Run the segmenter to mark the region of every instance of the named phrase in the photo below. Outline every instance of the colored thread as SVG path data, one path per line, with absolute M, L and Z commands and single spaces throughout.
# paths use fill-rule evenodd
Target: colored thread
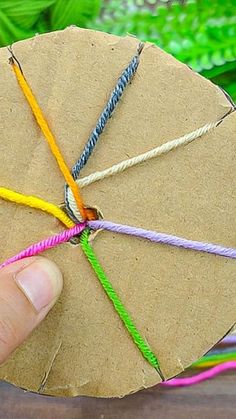
M 157 370 L 160 375 L 163 380 L 164 378 L 160 369 L 160 365 L 155 355 L 151 350 L 149 346 L 143 339 L 139 333 L 130 316 L 116 293 L 113 288 L 112 285 L 103 270 L 93 250 L 88 241 L 89 235 L 89 231 L 85 230 L 82 234 L 80 240 L 81 246 L 86 256 L 98 278 L 105 292 L 111 301 L 120 318 L 123 322 L 127 330 L 132 338 L 134 342 L 141 352 L 146 360 Z
M 123 161 L 100 172 L 96 172 L 84 178 L 80 179 L 77 183 L 82 187 L 87 186 L 97 181 L 122 172 L 136 165 L 140 164 L 158 156 L 165 154 L 181 146 L 186 145 L 206 134 L 221 123 L 222 119 L 205 125 L 196 130 L 176 139 L 171 140 L 144 153 L 129 159 Z
M 208 362 L 205 361 L 200 364 L 196 365 L 191 365 L 191 369 L 203 369 L 210 368 L 217 365 L 219 365 L 224 361 Z
M 191 365 L 191 369 L 201 369 L 199 370 L 210 368 L 214 366 L 220 365 L 221 364 L 225 362 L 234 361 L 236 361 L 236 359 L 234 356 L 233 358 L 229 358 L 224 360 L 224 359 L 218 361 L 214 361 L 208 362 L 204 360 L 204 357 L 202 361 L 202 362 L 196 365 L 194 364 Z
M 13 55 L 12 60 L 12 66 L 18 82 L 20 87 L 26 98 L 34 116 L 38 124 L 48 143 L 52 153 L 53 154 L 64 177 L 72 192 L 73 196 L 81 215 L 84 219 L 89 218 L 85 208 L 77 186 L 67 166 L 58 146 L 57 146 L 55 138 L 51 131 L 45 118 L 30 87 L 29 86 L 20 68 L 15 64 Z
M 110 299 L 124 324 L 139 349 L 150 364 L 156 368 L 162 378 L 164 378 L 161 372 L 159 363 L 155 355 L 140 335 L 128 313 L 124 307 L 105 274 L 94 253 L 88 241 L 89 234 L 89 230 L 85 230 L 81 237 L 81 246 L 106 293 Z M 20 69 L 13 61 L 12 65 L 18 81 L 37 121 L 49 144 L 51 149 L 66 180 L 68 179 L 68 172 L 71 177 L 72 183 L 68 182 L 76 201 L 81 198 L 73 178 L 69 171 L 53 136 L 32 92 L 25 79 Z M 235 249 L 226 248 L 216 245 L 180 239 L 184 242 L 183 247 L 178 241 L 178 237 L 172 236 L 131 227 L 118 225 L 113 223 L 105 222 L 107 225 L 107 230 L 112 230 L 115 226 L 116 232 L 140 236 L 155 242 L 161 242 L 187 248 L 194 249 L 188 245 L 192 244 L 195 246 L 203 245 L 205 250 L 208 245 L 207 251 L 200 248 L 195 250 L 205 251 L 216 254 L 220 251 L 220 255 L 235 258 Z M 88 224 L 82 222 L 81 224 L 63 232 L 30 246 L 19 254 L 9 259 L 0 266 L 1 268 L 14 261 L 40 253 L 68 240 L 76 234 L 80 234 Z M 218 363 L 222 354 L 208 355 L 205 365 L 211 363 Z M 86 151 L 88 159 L 96 143 L 90 143 L 91 148 Z M 81 213 L 87 213 L 81 200 L 79 205 L 77 201 L 78 209 L 82 209 Z M 35 197 L 27 197 L 30 206 L 38 207 L 32 204 L 32 199 L 40 199 Z M 223 354 L 225 359 L 232 357 L 233 353 Z M 192 133 L 187 135 L 189 142 L 195 138 L 190 139 Z M 16 193 L 16 198 L 21 200 L 22 196 Z M 84 154 L 84 164 L 87 162 L 86 157 Z M 131 166 L 127 165 L 122 171 Z M 127 227 L 131 231 L 127 233 Z M 216 126 L 224 119 L 222 118 Z M 74 193 L 74 186 L 77 194 Z M 9 190 L 2 188 L 9 193 Z
M 224 372 L 229 370 L 236 369 L 236 362 L 234 361 L 230 361 L 214 367 L 208 370 L 198 374 L 191 377 L 179 378 L 175 378 L 168 381 L 162 383 L 161 385 L 165 386 L 166 387 L 179 387 L 190 386 L 196 384 L 214 377 Z
M 193 363 L 189 368 L 194 369 L 203 369 L 210 368 L 214 366 L 222 364 L 224 362 L 226 362 L 234 360 L 236 361 L 236 356 L 229 357 L 224 359 L 224 357 L 221 358 L 221 359 L 214 361 L 207 361 L 207 358 L 206 360 L 204 355 L 200 360 L 197 361 L 197 363 Z
M 134 56 L 129 64 L 122 73 L 117 83 L 108 100 L 108 101 L 99 118 L 96 125 L 89 138 L 79 159 L 72 169 L 72 174 L 74 179 L 78 179 L 81 169 L 84 167 L 92 153 L 108 121 L 112 115 L 115 109 L 123 94 L 125 89 L 133 77 L 138 67 L 141 48 L 139 47 L 138 53 Z
M 64 231 L 60 233 L 49 237 L 37 243 L 31 245 L 16 255 L 10 258 L 4 262 L 0 265 L 0 269 L 1 269 L 12 263 L 28 257 L 34 256 L 61 244 L 66 242 L 75 236 L 80 234 L 86 226 L 86 222 L 78 224 L 72 228 Z
M 186 145 L 198 138 L 206 134 L 214 128 L 215 128 L 222 122 L 226 115 L 219 120 L 205 125 L 196 130 L 176 139 L 171 140 L 165 143 L 160 146 L 156 147 L 149 151 L 129 159 L 125 160 L 106 169 L 102 171 L 98 171 L 76 181 L 77 185 L 82 188 L 100 180 L 113 176 L 122 172 L 132 167 L 147 161 L 161 155 L 166 154 L 171 151 L 181 146 Z M 74 219 L 80 219 L 80 215 L 72 193 L 70 189 L 71 188 L 67 188 L 65 201 L 69 210 L 70 214 L 72 214 Z
M 140 44 L 137 54 L 134 56 L 129 64 L 122 73 L 117 83 L 110 96 L 108 101 L 99 118 L 96 125 L 89 138 L 79 159 L 72 169 L 72 175 L 74 179 L 78 179 L 81 169 L 85 166 L 95 147 L 101 135 L 105 128 L 108 121 L 111 117 L 123 94 L 127 86 L 132 79 L 137 70 L 139 63 L 139 56 L 143 46 L 144 45 Z M 76 222 L 81 220 L 81 215 L 77 208 L 76 212 L 78 216 L 75 216 L 75 212 L 70 207 L 70 203 L 68 199 L 68 184 L 65 187 L 65 203 L 68 213 L 72 219 Z
M 236 352 L 234 348 L 235 347 L 230 346 L 226 348 L 212 349 L 209 353 L 205 355 L 193 364 L 192 364 L 191 368 L 206 368 L 221 364 L 223 362 L 231 361 L 232 360 L 236 360 Z M 213 358 L 208 358 L 213 355 L 218 355 L 217 357 Z M 220 346 L 219 344 L 218 347 Z
M 104 221 L 90 221 L 89 224 L 93 229 L 106 229 L 118 233 L 129 234 L 137 237 L 141 237 L 152 241 L 179 246 L 196 250 L 203 250 L 202 245 L 206 245 L 205 251 L 209 251 L 209 244 L 197 242 L 198 248 L 194 249 L 192 245 L 193 242 L 173 236 L 132 227 L 126 226 Z M 86 225 L 81 226 L 81 224 L 56 235 L 48 238 L 28 247 L 17 255 L 9 259 L 0 265 L 0 269 L 16 261 L 26 257 L 33 256 L 51 248 L 68 240 L 81 232 Z M 27 197 L 4 188 L 0 188 L 0 195 L 6 199 L 36 208 L 44 209 L 45 204 L 47 212 L 51 213 L 61 219 L 60 212 L 65 215 L 59 208 L 36 197 Z M 236 359 L 235 353 L 230 353 L 228 354 L 219 354 L 219 356 L 206 355 L 205 359 L 200 360 L 192 366 L 195 368 L 203 368 L 212 366 L 226 360 L 230 360 L 234 356 Z M 228 251 L 234 249 L 223 248 L 215 245 L 210 245 L 213 251 L 220 250 L 221 255 L 233 255 Z M 59 212 L 59 217 L 58 216 L 57 211 Z
M 190 240 L 176 236 L 163 233 L 160 233 L 135 227 L 113 223 L 108 221 L 100 220 L 90 221 L 88 223 L 89 227 L 95 230 L 103 229 L 117 233 L 129 235 L 146 239 L 153 242 L 160 243 L 197 251 L 205 252 L 234 259 L 236 258 L 236 249 L 224 247 L 219 245 Z
M 56 235 L 50 237 L 30 246 L 15 256 L 12 257 L 0 265 L 0 269 L 25 257 L 33 256 L 58 245 L 67 241 L 74 236 L 80 234 L 87 225 L 83 223 Z M 111 231 L 135 235 L 136 237 L 140 237 L 155 241 L 156 237 L 155 238 L 156 233 L 151 231 L 141 229 L 137 229 L 133 227 L 125 226 L 104 221 L 91 221 L 87 223 L 94 229 L 106 228 Z M 202 359 L 193 364 L 193 368 L 206 368 L 218 364 L 227 360 L 236 359 L 236 352 L 224 354 L 217 354 L 217 356 L 210 354 L 207 355 Z M 61 211 L 55 206 L 33 196 L 33 200 L 23 201 L 24 205 L 27 205 L 42 209 L 42 205 L 48 204 L 49 206 L 53 208 L 52 214 L 56 216 L 58 215 L 54 213 L 54 209 Z M 22 195 L 6 189 L 4 188 L 0 188 L 0 192 L 3 197 L 5 192 L 5 198 L 15 202 L 22 203 Z M 164 242 L 167 244 L 179 245 L 178 239 L 171 244 L 169 240 Z M 164 235 L 164 239 L 169 238 L 173 236 Z M 27 197 L 23 196 L 23 198 L 32 198 L 32 197 Z M 186 240 L 185 238 L 183 244 L 185 244 Z M 177 238 L 174 235 L 174 240 Z M 50 213 L 50 210 L 46 211 Z M 158 239 L 159 242 L 160 237 Z
M 236 249 L 213 244 L 190 240 L 176 236 L 156 232 L 139 228 L 114 223 L 102 220 L 95 221 L 87 221 L 87 226 L 94 230 L 99 230 L 101 229 L 121 234 L 131 235 L 135 237 L 145 239 L 157 243 L 169 245 L 182 248 L 214 254 L 218 256 L 227 257 L 232 259 L 236 259 Z M 63 211 L 62 211 L 54 205 L 35 197 L 29 197 L 7 190 L 6 190 L 9 194 L 8 199 L 14 202 L 23 203 L 24 205 L 28 205 L 32 207 L 41 209 L 50 213 L 61 220 L 62 222 L 68 222 L 68 218 L 62 221 Z M 71 237 L 78 234 L 74 232 L 74 227 L 67 230 Z M 58 236 L 62 235 L 62 242 L 64 242 L 64 231 L 55 236 Z M 26 198 L 33 198 L 33 201 L 26 202 Z M 1 190 L 6 188 L 0 188 L 0 196 L 3 195 Z M 43 250 L 47 250 L 46 245 L 45 245 Z M 20 256 L 16 256 L 18 261 Z M 70 220 L 72 224 L 74 223 Z M 59 240 L 58 244 L 60 244 Z
M 179 237 L 133 227 L 117 224 L 102 220 L 97 221 L 88 221 L 87 225 L 94 230 L 104 229 L 116 233 L 131 235 L 140 238 L 146 239 L 156 243 L 165 244 L 187 249 L 211 253 L 216 255 L 236 259 L 236 249 L 223 247 L 218 245 L 189 240 Z M 50 212 L 55 216 L 61 220 L 61 215 L 59 215 L 55 212 L 55 206 L 37 198 L 36 199 L 36 204 L 33 205 L 34 208 L 44 209 L 41 206 L 41 200 L 43 205 L 48 204 L 47 212 Z M 47 238 L 46 240 L 34 245 L 37 250 L 37 254 L 39 253 L 38 248 L 42 248 L 41 252 L 47 250 Z M 55 245 L 65 242 L 64 238 L 65 230 L 55 236 L 56 240 Z M 78 234 L 75 229 L 74 231 L 75 226 L 65 231 L 70 235 L 70 238 Z M 14 255 L 15 261 L 27 256 L 22 256 L 22 252 L 15 256 Z M 3 263 L 8 264 L 12 263 L 12 258 Z M 23 195 L 17 194 L 21 197 L 25 198 Z M 31 249 L 30 251 L 32 256 L 34 255 Z M 24 202 L 24 206 L 29 204 Z M 54 236 L 51 236 L 51 241 Z M 77 224 L 79 227 L 81 224 Z M 0 189 L 0 195 L 1 193 L 1 188 Z M 10 200 L 16 202 L 12 199 Z
M 231 346 L 231 345 L 228 347 L 224 347 L 220 346 L 209 351 L 207 355 L 209 356 L 210 355 L 230 354 L 235 356 L 236 352 L 236 346 Z
M 228 359 L 229 360 L 224 360 L 212 362 L 207 362 L 205 361 L 200 364 L 196 365 L 192 365 L 191 368 L 198 369 L 202 369 L 211 368 L 218 365 L 221 365 L 222 363 L 231 361 L 231 359 Z M 232 358 L 232 360 L 236 360 L 235 358 Z
M 35 196 L 29 196 L 22 194 L 16 192 L 12 190 L 6 188 L 0 187 L 0 197 L 6 200 L 19 204 L 31 207 L 32 208 L 39 209 L 52 215 L 62 222 L 65 226 L 69 228 L 74 226 L 73 222 L 60 208 L 53 204 L 46 201 Z
M 229 347 L 217 349 L 213 349 L 207 353 L 205 355 L 205 359 L 209 360 L 209 358 L 212 360 L 216 360 L 220 358 L 218 357 L 232 357 L 236 356 L 235 347 L 229 346 Z
M 206 354 L 204 357 L 204 362 L 223 362 L 221 361 L 236 359 L 236 354 L 235 352 L 231 352 L 231 353 L 222 354 L 218 354 L 210 355 Z M 194 366 L 198 365 L 202 363 L 202 359 L 200 359 L 193 364 Z
M 224 338 L 220 343 L 221 344 L 236 344 L 236 335 L 232 334 L 234 335 L 229 335 Z

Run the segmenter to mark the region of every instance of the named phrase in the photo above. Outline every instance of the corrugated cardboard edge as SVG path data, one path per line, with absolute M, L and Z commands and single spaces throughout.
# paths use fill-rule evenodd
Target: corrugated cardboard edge
M 166 377 L 174 376 L 203 354 L 230 329 L 236 318 L 235 299 L 235 265 L 233 261 L 152 244 L 103 232 L 95 240 L 94 247 L 106 271 L 143 334 L 159 358 Z M 29 390 L 53 395 L 74 396 L 79 394 L 106 397 L 121 396 L 155 384 L 160 381 L 158 376 L 137 351 L 95 278 L 79 249 L 68 244 L 47 253 L 64 271 L 65 285 L 61 299 L 46 320 L 0 370 L 0 377 Z M 162 158 L 157 159 L 85 189 L 83 193 L 87 203 L 97 205 L 110 220 L 180 235 L 194 239 L 219 243 L 230 246 L 235 246 L 235 181 L 234 160 L 235 114 L 228 117 L 217 129 L 203 138 Z M 26 76 L 47 116 L 65 156 L 71 167 L 79 155 L 116 80 L 135 52 L 139 41 L 131 37 L 121 38 L 97 32 L 70 28 L 66 30 L 14 44 L 13 48 L 22 65 Z M 142 53 L 139 68 L 83 174 L 107 167 L 129 156 L 135 155 L 223 116 L 232 107 L 219 89 L 153 45 L 147 43 Z M 0 149 L 4 163 L 0 169 L 1 184 L 28 193 L 34 193 L 59 205 L 63 195 L 63 181 L 19 89 L 9 66 L 7 49 L 1 49 L 0 54 L 1 75 L 0 96 L 2 113 L 0 121 L 3 138 Z M 59 230 L 58 223 L 41 213 L 0 202 L 0 224 L 5 242 L 0 243 L 1 258 L 5 259 L 30 243 Z

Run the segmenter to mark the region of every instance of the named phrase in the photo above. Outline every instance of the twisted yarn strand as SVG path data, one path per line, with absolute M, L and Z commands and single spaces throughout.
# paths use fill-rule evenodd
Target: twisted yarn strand
M 82 234 L 80 239 L 81 246 L 86 256 L 98 278 L 105 292 L 111 301 L 120 318 L 123 322 L 127 330 L 131 336 L 134 342 L 137 346 L 145 358 L 159 373 L 163 377 L 160 370 L 160 366 L 158 361 L 155 355 L 151 350 L 148 344 L 144 340 L 141 336 L 136 327 L 133 321 L 112 286 L 95 255 L 93 250 L 88 241 L 89 235 L 89 231 L 85 230 Z
M 12 263 L 28 257 L 34 256 L 61 244 L 66 242 L 75 236 L 80 234 L 86 226 L 86 223 L 82 223 L 77 225 L 70 229 L 64 231 L 58 234 L 54 235 L 42 240 L 37 243 L 31 245 L 16 255 L 10 258 L 4 262 L 0 265 L 0 269 L 1 269 L 8 265 Z
M 138 67 L 139 61 L 139 54 L 134 56 L 129 64 L 122 73 L 118 80 L 117 84 L 111 94 L 108 101 L 99 118 L 96 125 L 89 138 L 79 159 L 72 169 L 72 175 L 75 180 L 79 177 L 81 169 L 85 166 L 95 147 L 108 121 L 112 115 L 115 109 L 123 94 L 125 89 L 133 77 Z
M 216 354 L 209 354 L 205 355 L 204 359 L 201 359 L 197 361 L 193 364 L 194 367 L 203 366 L 206 364 L 208 364 L 209 365 L 217 363 L 216 364 L 226 361 L 231 360 L 236 360 L 236 353 L 234 350 L 233 352 Z
M 204 251 L 217 254 L 221 256 L 227 256 L 232 258 L 236 258 L 236 249 L 232 249 L 206 243 L 195 242 L 177 237 L 138 228 L 126 226 L 104 221 L 88 221 L 90 222 L 78 224 L 69 229 L 41 241 L 30 246 L 18 254 L 12 257 L 0 265 L 0 269 L 14 262 L 22 259 L 26 257 L 33 256 L 58 245 L 67 241 L 71 238 L 81 233 L 87 226 L 96 230 L 103 228 L 118 233 L 129 234 L 137 237 L 141 237 L 156 242 L 170 244 L 175 246 L 188 248 L 193 250 Z M 145 358 L 158 372 L 163 381 L 164 378 L 160 368 L 159 362 L 154 354 L 139 333 L 132 320 L 105 274 L 95 255 L 93 250 L 88 241 L 89 233 L 87 229 L 82 235 L 80 240 L 82 249 L 87 257 L 107 295 L 112 302 L 116 311 L 123 322 L 127 330 L 130 334 L 134 342 Z M 207 360 L 210 365 L 216 363 L 219 359 L 219 355 L 211 355 Z M 19 194 L 13 195 L 10 198 L 14 202 L 14 198 L 18 199 Z M 232 354 L 224 354 L 224 359 L 232 357 Z M 40 207 L 41 200 L 38 201 Z M 43 205 L 46 203 L 43 200 Z M 32 203 L 29 203 L 32 207 Z
M 18 82 L 21 89 L 26 98 L 34 116 L 42 132 L 48 143 L 52 153 L 54 156 L 62 173 L 72 192 L 75 201 L 82 217 L 86 220 L 87 216 L 81 196 L 80 196 L 78 187 L 75 182 L 67 166 L 59 148 L 57 144 L 54 136 L 49 127 L 47 122 L 37 101 L 21 70 L 15 62 L 13 55 L 12 60 L 12 66 Z
M 2 199 L 10 201 L 19 204 L 27 206 L 32 208 L 39 209 L 47 213 L 52 215 L 64 224 L 68 228 L 75 226 L 73 222 L 60 208 L 55 205 L 35 196 L 28 196 L 0 186 L 0 196 Z
M 160 243 L 170 245 L 177 247 L 213 254 L 220 256 L 236 259 L 236 249 L 232 248 L 225 247 L 218 245 L 210 243 L 203 242 L 190 240 L 180 237 L 163 233 L 156 232 L 140 228 L 123 225 L 103 220 L 98 220 L 94 221 L 89 221 L 88 225 L 91 229 L 98 230 L 102 229 L 110 231 L 114 233 L 118 233 L 123 234 L 130 235 L 148 240 L 156 243 Z
M 161 383 L 162 386 L 169 387 L 178 387 L 191 386 L 195 384 L 198 384 L 203 381 L 213 378 L 217 375 L 229 370 L 236 369 L 236 362 L 234 361 L 230 361 L 214 367 L 206 371 L 200 373 L 191 377 L 177 378 L 172 379 L 168 381 Z
M 134 56 L 129 64 L 122 73 L 115 87 L 110 96 L 108 101 L 99 118 L 96 125 L 89 138 L 79 159 L 76 163 L 72 169 L 72 175 L 75 180 L 79 177 L 81 169 L 85 166 L 93 151 L 100 137 L 119 102 L 127 86 L 132 79 L 137 70 L 139 63 L 139 56 L 142 49 L 142 44 L 140 44 L 137 54 Z M 79 210 L 75 210 L 75 204 L 73 204 L 73 208 L 71 208 L 69 198 L 70 194 L 70 190 L 69 185 L 65 184 L 65 203 L 68 213 L 73 221 L 77 222 L 82 220 L 81 214 Z
M 62 243 L 78 234 L 77 227 L 79 230 L 81 225 L 85 225 L 94 230 L 102 229 L 118 233 L 131 235 L 149 240 L 158 243 L 166 244 L 187 249 L 215 254 L 219 256 L 228 257 L 232 259 L 236 259 L 236 249 L 232 248 L 228 248 L 213 244 L 189 240 L 179 237 L 142 229 L 134 227 L 117 224 L 102 220 L 103 221 L 89 221 L 85 224 L 81 223 L 74 226 L 64 232 L 51 236 L 49 243 L 46 238 L 38 244 L 36 243 L 34 247 L 27 251 L 31 256 L 47 250 L 52 247 L 51 245 L 52 244 L 55 236 L 55 245 Z M 25 253 L 20 252 L 18 255 L 14 256 L 14 261 L 24 258 Z M 4 262 L 4 266 L 12 263 L 12 258 Z M 33 253 L 35 249 L 37 253 Z M 49 245 L 50 243 L 50 247 L 46 247 Z
M 78 180 L 77 183 L 80 187 L 84 187 L 89 185 L 97 181 L 122 172 L 134 166 L 142 163 L 161 155 L 166 154 L 171 151 L 181 146 L 186 145 L 198 138 L 204 135 L 214 128 L 218 126 L 221 120 L 207 124 L 201 127 L 194 131 L 187 134 L 176 139 L 171 140 L 149 151 L 129 159 L 123 161 L 113 166 L 102 171 L 96 172 L 90 175 Z
M 201 127 L 194 131 L 187 134 L 176 139 L 171 140 L 161 145 L 156 147 L 149 151 L 129 159 L 125 160 L 106 169 L 102 171 L 98 171 L 76 181 L 77 185 L 82 188 L 100 180 L 113 176 L 126 170 L 132 167 L 147 161 L 161 155 L 166 154 L 171 151 L 181 146 L 187 145 L 196 139 L 206 134 L 221 123 L 224 117 L 219 120 L 215 122 L 209 123 Z M 81 216 L 79 212 L 71 191 L 68 187 L 66 191 L 66 196 L 67 208 L 70 208 L 70 214 L 72 214 L 74 219 L 81 219 Z
M 105 292 L 110 300 L 128 332 L 145 359 L 156 369 L 160 376 L 164 380 L 158 359 L 149 346 L 143 339 L 130 316 L 103 270 L 89 242 L 90 228 L 97 229 L 103 228 L 117 233 L 128 234 L 138 237 L 142 237 L 151 241 L 167 244 L 194 250 L 202 251 L 232 258 L 236 258 L 236 249 L 227 248 L 212 244 L 193 241 L 169 235 L 103 221 L 91 221 L 91 214 L 85 207 L 82 200 L 75 180 L 86 163 L 118 102 L 126 86 L 137 70 L 139 52 L 122 74 L 100 118 L 85 147 L 80 159 L 74 167 L 71 175 L 54 137 L 40 108 L 20 68 L 16 65 L 14 54 L 12 58 L 12 66 L 19 84 L 29 104 L 39 126 L 47 141 L 67 184 L 66 191 L 66 204 L 73 217 L 77 219 L 76 214 L 86 220 L 90 218 L 90 222 L 85 222 L 75 225 L 59 208 L 36 197 L 23 195 L 4 188 L 0 188 L 0 196 L 11 201 L 41 209 L 55 216 L 71 228 L 33 244 L 0 265 L 0 269 L 18 260 L 41 253 L 69 240 L 73 237 L 82 233 L 80 239 L 81 247 L 98 278 Z M 95 173 L 77 182 L 83 186 L 125 170 L 130 167 L 148 160 L 154 157 L 168 152 L 181 145 L 187 144 L 199 137 L 218 125 L 223 119 L 204 126 L 195 131 L 177 139 L 170 141 L 165 144 L 139 156 L 129 159 L 103 171 Z M 207 359 L 207 363 L 218 363 L 220 354 L 212 354 Z M 232 353 L 224 354 L 224 358 L 233 357 Z

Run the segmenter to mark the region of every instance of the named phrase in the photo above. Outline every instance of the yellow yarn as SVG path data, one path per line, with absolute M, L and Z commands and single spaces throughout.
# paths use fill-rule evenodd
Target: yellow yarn
M 15 203 L 20 204 L 44 211 L 45 212 L 52 215 L 63 223 L 66 227 L 70 228 L 75 225 L 73 221 L 58 207 L 55 205 L 35 196 L 28 196 L 0 186 L 0 197 L 4 199 Z
M 11 58 L 13 59 L 12 66 L 15 74 L 20 87 L 28 102 L 34 116 L 52 152 L 64 177 L 66 182 L 69 186 L 72 192 L 83 219 L 92 219 L 88 211 L 84 206 L 82 199 L 80 195 L 79 189 L 69 170 L 61 152 L 56 142 L 56 140 L 50 128 L 36 99 L 21 70 L 18 66 L 14 61 L 14 57 Z

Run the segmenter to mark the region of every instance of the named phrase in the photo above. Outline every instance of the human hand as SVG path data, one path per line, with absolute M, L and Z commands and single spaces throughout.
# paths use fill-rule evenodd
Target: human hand
M 9 356 L 27 337 L 32 331 L 45 317 L 55 303 L 61 292 L 63 284 L 63 279 L 58 267 L 53 262 L 41 257 L 30 257 L 8 266 L 0 271 L 0 364 L 2 364 Z

